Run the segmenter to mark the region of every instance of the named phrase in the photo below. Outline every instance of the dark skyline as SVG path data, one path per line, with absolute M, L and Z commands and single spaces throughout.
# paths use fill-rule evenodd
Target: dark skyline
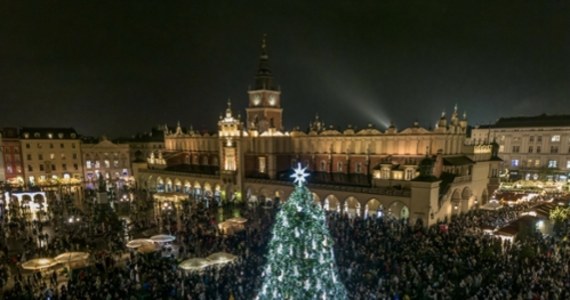
M 492 122 L 503 116 L 570 113 L 570 6 L 562 1 L 359 1 L 308 2 L 248 1 L 209 2 L 175 1 L 48 1 L 40 3 L 2 0 L 0 10 L 0 102 L 2 106 L 1 126 L 49 126 L 74 127 L 82 135 L 128 136 L 160 124 L 180 124 L 200 129 L 214 129 L 229 97 L 243 117 L 248 91 L 257 68 L 261 35 L 267 33 L 271 67 L 277 84 L 281 87 L 285 129 L 300 126 L 304 130 L 317 112 L 327 123 L 345 127 L 350 124 L 362 127 L 371 122 L 382 130 L 392 119 L 400 130 L 418 120 L 423 127 L 433 126 L 443 110 L 450 114 L 456 103 L 461 114 L 465 111 L 472 125 Z

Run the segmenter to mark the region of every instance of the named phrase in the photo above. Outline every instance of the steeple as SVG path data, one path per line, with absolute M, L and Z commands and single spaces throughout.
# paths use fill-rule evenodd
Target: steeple
M 265 33 L 262 38 L 260 55 L 258 68 L 257 73 L 255 77 L 255 81 L 254 90 L 277 90 L 273 84 L 273 77 L 270 69 L 269 62 L 269 58 L 267 50 L 267 36 Z

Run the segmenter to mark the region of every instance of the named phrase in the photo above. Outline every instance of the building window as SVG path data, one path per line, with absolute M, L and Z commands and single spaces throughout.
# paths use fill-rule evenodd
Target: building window
M 92 167 L 92 162 L 89 160 L 87 160 L 86 163 L 86 167 L 87 169 L 91 169 Z
M 7 173 L 11 174 L 13 171 L 12 166 L 7 166 L 6 171 L 7 169 Z
M 520 146 L 513 146 L 512 149 L 512 153 L 519 153 L 520 151 Z
M 536 149 L 536 153 L 541 153 L 541 146 L 537 146 Z
M 63 164 L 62 165 L 62 169 L 63 171 L 67 171 L 67 167 L 65 163 Z
M 26 149 L 30 149 L 30 144 L 28 143 L 25 144 Z
M 73 159 L 77 159 L 77 154 L 75 153 L 73 153 L 72 156 Z
M 44 170 L 44 166 L 45 165 L 41 164 L 39 166 L 40 171 L 44 171 L 45 169 Z
M 521 162 L 517 159 L 513 159 L 512 161 L 511 159 L 511 166 L 514 167 L 518 167 L 520 163 Z
M 30 165 L 28 165 L 28 170 L 29 172 L 33 172 L 33 167 Z
M 55 154 L 54 153 L 50 153 L 50 158 L 52 161 L 55 157 Z
M 381 174 L 381 178 L 384 179 L 390 179 L 390 173 L 391 173 L 389 168 L 382 168 Z
M 542 142 L 542 136 L 537 136 L 537 142 Z
M 528 167 L 532 167 L 533 166 L 533 162 L 534 162 L 532 159 L 528 159 L 527 164 Z
M 40 149 L 42 148 L 42 144 L 41 143 L 37 143 L 37 148 Z
M 548 168 L 557 168 L 557 160 L 549 160 L 548 163 Z
M 97 161 L 95 161 L 95 168 L 99 169 L 100 167 L 100 163 L 97 159 Z
M 61 159 L 64 160 L 66 159 L 66 157 L 65 153 L 61 153 Z
M 414 171 L 413 169 L 406 169 L 405 172 L 405 180 L 411 180 L 413 179 Z
M 529 146 L 528 151 L 528 153 L 533 153 L 534 148 L 532 147 L 534 146 Z
M 343 162 L 339 162 L 341 161 L 337 162 L 337 172 L 343 172 Z
M 32 155 L 31 154 L 27 154 L 27 160 L 32 160 Z
M 38 154 L 38 158 L 40 161 L 43 160 L 43 154 Z
M 51 166 L 52 171 L 56 171 L 56 166 L 57 165 L 53 164 Z
M 541 163 L 540 159 L 536 159 L 538 160 L 535 160 L 535 167 L 540 167 Z
M 500 145 L 499 148 L 499 152 L 502 153 L 504 152 L 504 145 Z
M 570 169 L 570 160 L 567 160 L 566 168 L 569 169 Z
M 266 157 L 262 156 L 261 156 L 259 157 L 258 158 L 258 162 L 259 166 L 258 171 L 261 173 L 266 173 Z M 116 161 L 117 163 L 118 166 L 118 161 Z
M 326 171 L 326 160 L 325 162 L 324 160 L 320 162 L 320 171 L 324 171 L 322 172 Z
M 552 136 L 551 137 L 551 142 L 560 142 L 560 135 L 554 135 Z
M 74 150 L 76 148 L 75 143 L 72 143 L 71 145 Z
M 62 142 L 60 145 L 60 148 L 64 148 L 64 144 Z
M 53 143 L 50 143 L 49 145 L 51 150 L 52 149 L 53 149 L 54 146 Z
M 72 165 L 74 166 L 74 170 L 77 171 L 78 169 L 78 165 L 79 164 L 75 163 Z
M 529 142 L 534 142 L 534 136 L 530 136 L 529 138 Z
M 362 172 L 362 162 L 361 164 L 360 162 L 356 164 L 356 173 L 359 174 Z
M 558 146 L 551 146 L 550 153 L 554 153 L 552 154 L 558 153 Z
M 104 160 L 105 169 L 106 168 L 110 168 L 110 164 L 109 160 Z
M 119 161 L 118 160 L 114 160 L 113 163 L 114 168 L 118 168 L 119 166 Z

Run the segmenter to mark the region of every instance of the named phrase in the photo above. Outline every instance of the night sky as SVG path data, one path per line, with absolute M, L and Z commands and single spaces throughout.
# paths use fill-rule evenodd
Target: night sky
M 502 116 L 570 113 L 570 6 L 567 1 L 384 1 L 189 1 L 26 1 L 0 0 L 0 127 L 51 126 L 75 127 L 81 135 L 126 136 L 145 131 L 158 124 L 180 124 L 200 129 L 214 129 L 229 97 L 244 117 L 248 90 L 257 68 L 261 36 L 267 32 L 271 67 L 277 83 L 281 86 L 285 128 L 301 126 L 304 130 L 317 112 L 328 123 L 344 128 L 349 124 L 362 127 L 371 122 L 383 130 L 392 119 L 400 130 L 418 120 L 423 127 L 433 126 L 443 110 L 449 114 L 457 103 L 460 113 L 466 112 L 472 125 L 492 122 Z

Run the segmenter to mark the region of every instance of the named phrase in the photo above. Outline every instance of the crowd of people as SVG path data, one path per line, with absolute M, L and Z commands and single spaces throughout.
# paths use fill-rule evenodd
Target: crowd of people
M 26 250 L 19 256 L 7 256 L 8 250 L 2 245 L 0 279 L 11 276 L 14 282 L 2 295 L 4 299 L 195 299 L 203 300 L 254 299 L 261 284 L 263 268 L 272 225 L 278 208 L 256 207 L 250 208 L 240 207 L 241 215 L 249 220 L 243 230 L 227 236 L 218 233 L 216 223 L 217 208 L 206 208 L 198 204 L 190 206 L 180 221 L 183 226 L 167 226 L 176 237 L 177 252 L 167 256 L 160 252 L 141 254 L 125 248 L 125 244 L 132 235 L 124 235 L 121 228 L 115 228 L 107 219 L 92 225 L 77 226 L 65 231 L 59 213 L 68 209 L 55 203 L 44 222 L 28 222 L 15 218 L 9 222 L 24 222 L 11 230 L 3 231 L 5 235 L 20 235 L 26 242 Z M 327 219 L 330 232 L 334 240 L 338 271 L 351 299 L 570 299 L 570 277 L 568 271 L 570 260 L 570 223 L 563 224 L 555 234 L 547 236 L 532 232 L 512 243 L 484 233 L 477 228 L 502 226 L 514 220 L 532 204 L 528 203 L 494 211 L 474 210 L 433 227 L 409 226 L 405 221 L 388 218 L 354 218 L 335 212 L 329 213 Z M 71 249 L 92 252 L 93 265 L 63 272 L 39 272 L 24 274 L 18 264 L 37 255 L 53 255 Z M 192 257 L 203 257 L 220 250 L 239 256 L 236 262 L 219 267 L 209 267 L 199 272 L 188 272 L 178 268 L 179 261 Z M 40 248 L 34 238 L 42 232 L 42 225 L 57 229 L 47 245 Z M 132 225 L 134 231 L 161 226 L 161 220 L 142 218 Z M 89 222 L 94 222 L 89 215 L 82 214 Z M 2 226 L 10 226 L 4 218 Z

